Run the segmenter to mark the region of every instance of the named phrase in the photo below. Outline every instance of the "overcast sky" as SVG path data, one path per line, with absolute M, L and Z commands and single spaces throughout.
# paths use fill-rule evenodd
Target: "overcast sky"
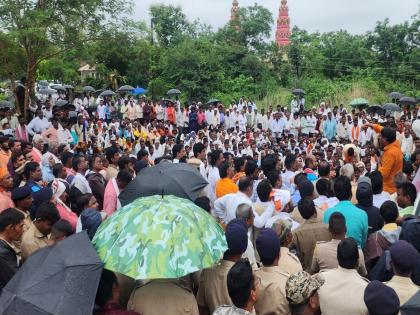
M 335 31 L 343 29 L 355 34 L 360 34 L 373 29 L 377 21 L 381 21 L 388 17 L 393 25 L 409 19 L 420 10 L 419 0 L 289 0 L 288 3 L 292 26 L 296 25 L 311 32 L 318 31 L 324 32 L 329 31 Z M 229 19 L 232 0 L 134 0 L 135 4 L 135 18 L 138 19 L 149 21 L 149 8 L 151 4 L 157 4 L 162 3 L 166 4 L 181 5 L 189 20 L 199 19 L 203 22 L 210 25 L 215 29 L 224 25 Z M 255 2 L 269 9 L 273 14 L 274 20 L 277 19 L 280 0 L 239 0 L 239 6 L 252 6 Z

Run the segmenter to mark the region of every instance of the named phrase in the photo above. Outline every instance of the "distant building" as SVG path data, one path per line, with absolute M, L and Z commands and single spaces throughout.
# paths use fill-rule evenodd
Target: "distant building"
M 84 82 L 89 78 L 96 78 L 97 76 L 96 66 L 90 66 L 89 64 L 85 64 L 79 68 L 78 71 L 80 73 L 81 81 Z
M 276 39 L 275 37 L 276 44 L 280 47 L 286 46 L 290 44 L 290 37 L 291 33 L 290 28 L 290 21 L 287 3 L 287 0 L 281 0 L 281 5 L 279 11 L 279 15 L 277 20 Z

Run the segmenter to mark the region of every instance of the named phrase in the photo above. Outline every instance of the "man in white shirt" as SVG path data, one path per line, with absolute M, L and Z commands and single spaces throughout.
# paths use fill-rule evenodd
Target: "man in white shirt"
M 271 124 L 271 128 L 270 128 L 275 138 L 280 138 L 283 132 L 285 126 L 285 122 L 284 119 L 280 118 L 280 113 L 276 113 L 275 115 L 275 119 L 273 120 Z
M 401 149 L 404 155 L 407 156 L 411 156 L 415 149 L 415 147 L 413 139 L 410 133 L 410 130 L 408 126 L 405 126 L 404 133 L 404 137 L 402 138 L 401 145 Z
M 269 120 L 268 116 L 265 112 L 264 109 L 261 109 L 261 114 L 257 119 L 257 124 L 261 124 L 261 127 L 263 131 L 266 131 L 269 127 Z
M 359 141 L 360 141 L 359 143 L 360 147 L 364 147 L 365 146 L 367 142 L 371 142 L 372 140 L 373 135 L 373 131 L 370 127 L 364 126 L 363 126 L 360 132 Z M 367 122 L 363 120 L 363 124 L 365 124 Z
M 27 126 L 27 130 L 29 134 L 29 135 L 33 136 L 36 134 L 40 134 L 44 131 L 51 127 L 51 123 L 49 122 L 47 118 L 45 118 L 43 113 L 41 109 L 38 109 L 36 113 L 37 116 L 33 118 L 29 124 Z
M 230 221 L 236 218 L 236 211 L 239 205 L 243 204 L 247 204 L 252 207 L 253 204 L 250 198 L 253 192 L 253 184 L 251 180 L 247 177 L 241 177 L 238 182 L 239 192 L 232 194 L 228 194 L 222 197 L 215 200 L 214 205 L 214 213 L 217 219 L 227 225 Z
M 97 110 L 98 117 L 100 120 L 104 120 L 106 119 L 106 115 L 105 111 L 106 107 L 103 101 L 104 100 L 100 100 L 100 104 L 98 105 Z
M 316 117 L 313 115 L 312 111 L 309 111 L 309 115 L 307 119 L 308 119 L 309 125 L 309 133 L 313 135 L 314 133 L 315 135 L 315 130 L 317 121 Z
M 337 135 L 338 139 L 348 140 L 349 131 L 348 133 L 348 127 L 346 123 L 346 119 L 345 118 L 341 118 L 340 122 L 337 126 Z
M 215 190 L 217 181 L 220 179 L 220 176 L 218 167 L 224 162 L 224 158 L 223 154 L 221 150 L 215 150 L 211 152 L 210 157 L 210 166 L 208 170 L 208 172 L 207 179 L 209 183 L 208 188 L 208 197 L 210 200 L 211 206 L 213 206 L 213 204 L 216 199 L 216 195 Z

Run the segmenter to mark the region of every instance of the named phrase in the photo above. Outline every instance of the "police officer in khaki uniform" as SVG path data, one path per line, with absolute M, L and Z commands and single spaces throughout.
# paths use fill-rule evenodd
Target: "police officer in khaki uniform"
M 369 281 L 358 274 L 356 269 L 359 263 L 359 253 L 357 244 L 355 240 L 351 238 L 347 238 L 339 243 L 337 253 L 339 267 L 335 269 L 321 273 L 325 281 L 324 285 L 319 289 L 320 304 L 323 315 L 368 315 L 369 313 L 364 302 L 364 293 Z
M 29 209 L 33 201 L 31 189 L 27 185 L 22 187 L 18 187 L 12 190 L 11 198 L 15 204 L 15 208 L 24 215 L 24 232 L 26 232 L 30 227 L 32 223 L 30 216 Z M 14 248 L 19 258 L 21 258 L 21 241 L 13 241 Z
M 301 264 L 298 258 L 294 254 L 290 252 L 288 247 L 291 243 L 293 238 L 291 230 L 292 226 L 291 221 L 279 219 L 273 223 L 272 228 L 275 231 L 279 238 L 281 247 L 280 250 L 280 255 L 281 259 L 278 263 L 278 267 L 284 272 L 288 273 L 290 275 L 302 270 Z
M 200 314 L 212 314 L 216 308 L 222 305 L 230 305 L 232 304 L 227 287 L 227 275 L 232 266 L 239 260 L 246 249 L 248 244 L 248 240 L 247 229 L 244 221 L 240 219 L 234 219 L 227 225 L 225 233 L 228 248 L 219 264 L 208 269 L 204 269 L 201 274 L 197 296 L 197 302 L 200 310 Z
M 260 315 L 271 314 L 289 314 L 289 309 L 285 289 L 286 283 L 289 275 L 281 270 L 278 266 L 279 259 L 281 261 L 280 252 L 280 241 L 275 231 L 271 229 L 262 229 L 256 241 L 256 245 L 263 267 L 256 271 L 256 275 L 261 279 L 260 294 L 255 307 L 256 312 Z
M 298 204 L 298 209 L 302 216 L 306 221 L 293 232 L 293 244 L 296 248 L 298 256 L 302 265 L 303 269 L 307 271 L 310 267 L 315 246 L 317 241 L 329 241 L 331 238 L 327 225 L 318 221 L 315 205 L 311 197 L 303 197 Z M 301 190 L 305 189 L 311 191 L 313 195 L 313 184 L 309 181 L 305 181 L 301 183 Z
M 186 314 L 197 315 L 199 314 L 197 303 L 193 293 L 187 289 L 181 286 L 181 282 L 176 279 L 161 279 L 157 280 L 153 280 L 145 284 L 138 286 L 133 292 L 128 302 L 127 309 L 136 311 L 140 314 L 153 315 L 171 314 L 176 315 L 182 315 Z
M 60 219 L 59 213 L 55 206 L 51 203 L 44 203 L 39 206 L 37 210 L 35 220 L 31 224 L 29 228 L 24 234 L 22 240 L 21 248 L 22 258 L 25 259 L 31 254 L 37 250 L 44 247 L 48 245 L 49 234 L 51 233 L 52 225 Z
M 315 248 L 313 257 L 311 265 L 308 271 L 309 273 L 313 274 L 330 269 L 334 269 L 338 267 L 337 252 L 337 248 L 340 241 L 345 239 L 346 231 L 347 233 L 345 218 L 341 213 L 335 212 L 337 213 L 332 214 L 329 220 L 329 231 L 331 234 L 332 240 L 328 242 L 317 242 Z M 359 262 L 358 271 L 360 275 L 364 277 L 368 274 L 365 266 L 364 259 L 363 251 L 359 248 Z
M 219 306 L 212 315 L 249 315 L 254 314 L 254 306 L 260 295 L 261 279 L 253 272 L 253 268 L 247 259 L 239 259 L 232 267 L 228 273 L 227 278 L 227 285 L 230 296 L 232 300 L 232 304 Z
M 404 304 L 419 292 L 420 288 L 415 284 L 413 282 L 410 277 L 414 269 L 420 262 L 420 255 L 414 246 L 406 241 L 401 240 L 390 246 L 391 264 L 393 269 L 394 275 L 392 279 L 386 283 L 387 286 L 393 288 L 396 292 L 402 305 Z

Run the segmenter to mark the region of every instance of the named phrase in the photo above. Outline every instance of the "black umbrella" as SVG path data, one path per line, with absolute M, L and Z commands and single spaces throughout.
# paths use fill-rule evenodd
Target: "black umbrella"
M 416 315 L 420 314 L 420 291 L 416 291 L 418 292 L 410 298 L 407 302 L 400 307 L 400 313 L 403 315 Z
M 74 235 L 54 245 L 43 248 L 32 254 L 4 288 L 0 297 L 0 314 L 7 315 L 29 314 L 34 315 L 48 315 L 52 314 L 69 315 L 77 314 L 84 315 L 92 314 L 97 289 L 103 266 L 86 232 L 82 232 Z
M 128 204 L 140 197 L 155 195 L 174 195 L 183 198 L 189 199 L 193 201 L 197 198 L 198 194 L 208 183 L 202 176 L 198 170 L 189 164 L 183 163 L 174 164 L 169 162 L 162 162 L 155 166 L 143 169 L 139 174 L 124 190 L 119 196 L 120 201 L 123 206 Z
M 168 91 L 167 94 L 168 95 L 179 95 L 182 93 L 177 89 L 172 89 Z
M 130 92 L 134 90 L 134 87 L 133 87 L 129 85 L 124 85 L 120 87 L 117 91 L 117 92 L 124 93 Z
M 208 104 L 212 104 L 221 102 L 217 99 L 215 98 L 211 99 L 206 103 Z
M 49 87 L 47 86 L 49 85 L 48 81 L 44 80 L 42 80 L 38 82 L 38 85 L 43 86 Z
M 58 91 L 57 90 L 49 88 L 43 88 L 45 89 L 41 89 L 37 92 L 40 94 L 49 95 L 54 94 Z
M 384 113 L 385 110 L 379 105 L 372 105 L 367 108 L 366 107 L 366 112 L 369 113 L 376 113 L 380 115 Z
M 82 90 L 82 91 L 86 93 L 95 92 L 95 88 L 94 88 L 91 86 L 84 86 Z
M 402 94 L 398 92 L 392 92 L 388 94 L 389 97 L 393 99 L 399 100 L 402 96 Z
M 9 108 L 9 109 L 14 107 L 13 103 L 9 101 L 5 100 L 1 100 L 3 101 L 0 101 L 0 109 L 4 109 Z
M 55 105 L 59 107 L 60 107 L 64 106 L 68 104 L 68 101 L 66 100 L 60 99 L 56 101 Z
M 111 90 L 106 90 L 102 92 L 98 95 L 103 97 L 106 96 L 113 96 L 117 94 Z
M 294 95 L 305 95 L 306 93 L 303 89 L 297 88 L 295 89 L 293 89 L 292 92 Z
M 66 88 L 61 85 L 52 85 L 51 88 L 56 90 L 65 92 L 66 90 Z
M 400 106 L 394 103 L 387 103 L 382 106 L 382 108 L 387 112 L 401 112 L 401 110 Z
M 399 99 L 399 103 L 403 104 L 404 105 L 415 105 L 417 103 L 416 99 L 412 97 L 405 96 Z

